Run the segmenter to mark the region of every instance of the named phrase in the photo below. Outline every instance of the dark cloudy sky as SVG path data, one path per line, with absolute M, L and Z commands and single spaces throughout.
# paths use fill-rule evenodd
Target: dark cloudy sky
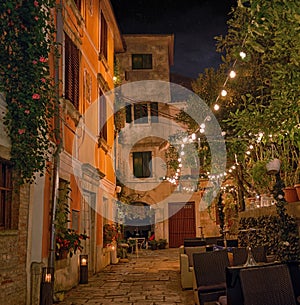
M 208 67 L 217 67 L 220 62 L 220 54 L 216 52 L 216 41 L 213 37 L 226 34 L 227 27 L 226 23 L 231 7 L 236 4 L 236 0 L 187 0 L 183 1 L 173 0 L 111 0 L 120 29 L 123 34 L 135 33 L 156 34 L 158 33 L 169 34 L 175 33 L 175 62 L 171 72 L 195 78 Z

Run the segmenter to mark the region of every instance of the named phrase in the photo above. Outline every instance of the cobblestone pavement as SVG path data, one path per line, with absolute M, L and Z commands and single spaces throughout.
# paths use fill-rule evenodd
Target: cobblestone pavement
M 61 305 L 77 305 L 86 304 L 90 305 L 94 304 L 103 305 L 162 305 L 195 305 L 192 290 L 182 290 L 180 285 L 179 262 L 179 258 L 178 249 L 152 250 L 143 250 L 139 251 L 138 256 L 131 254 L 127 263 L 121 263 L 107 266 L 104 270 L 89 278 L 88 284 L 81 284 L 71 290 L 65 294 L 64 301 L 59 303 Z

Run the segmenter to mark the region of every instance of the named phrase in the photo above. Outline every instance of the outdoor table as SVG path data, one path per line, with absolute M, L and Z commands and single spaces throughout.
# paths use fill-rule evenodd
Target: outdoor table
M 133 240 L 135 241 L 136 253 L 137 258 L 138 256 L 138 249 L 140 246 L 140 249 L 145 242 L 146 240 L 146 238 L 142 237 L 131 237 L 127 239 L 130 240 L 128 241 Z

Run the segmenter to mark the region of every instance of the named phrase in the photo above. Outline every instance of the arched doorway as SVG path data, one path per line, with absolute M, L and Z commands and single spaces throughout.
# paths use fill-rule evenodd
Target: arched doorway
M 131 208 L 129 213 L 125 213 L 124 224 L 124 236 L 126 239 L 130 237 L 143 237 L 148 238 L 153 231 L 154 219 L 155 218 L 154 211 L 152 210 L 150 205 L 144 202 L 137 201 L 130 203 Z M 134 209 L 131 207 L 134 206 Z

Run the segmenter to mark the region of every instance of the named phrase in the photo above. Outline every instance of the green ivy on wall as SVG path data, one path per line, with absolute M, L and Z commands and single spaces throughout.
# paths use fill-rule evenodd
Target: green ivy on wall
M 53 50 L 55 29 L 51 14 L 56 2 L 52 0 L 16 0 L 12 1 L 8 0 L 0 2 L 0 26 L 1 30 L 0 39 L 0 91 L 4 94 L 7 105 L 7 112 L 4 118 L 4 123 L 7 128 L 7 133 L 11 141 L 11 159 L 19 179 L 20 184 L 34 181 L 35 173 L 44 174 L 46 162 L 49 158 L 52 145 L 49 140 L 54 109 L 53 101 L 55 89 L 54 82 L 50 75 L 49 54 Z

